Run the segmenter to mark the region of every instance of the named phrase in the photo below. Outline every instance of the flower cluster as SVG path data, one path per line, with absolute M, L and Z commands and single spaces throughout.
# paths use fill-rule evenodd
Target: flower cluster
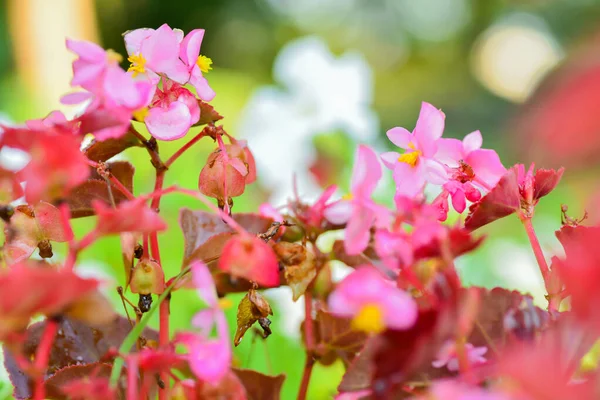
M 564 257 L 553 257 L 549 266 L 531 223 L 538 203 L 556 187 L 564 172 L 516 165 L 506 170 L 495 151 L 482 148 L 482 133 L 474 131 L 461 140 L 443 137 L 446 116 L 431 104 L 423 103 L 413 132 L 397 127 L 386 132 L 390 142 L 404 151 L 379 154 L 363 143 L 357 147 L 349 193 L 336 200 L 337 185 L 330 186 L 311 204 L 296 196 L 282 207 L 264 203 L 257 213 L 232 213 L 233 200 L 258 178 L 254 158 L 247 143 L 230 136 L 217 122 L 223 117 L 208 103 L 215 95 L 205 77 L 213 61 L 199 53 L 205 31 L 197 29 L 186 34 L 165 24 L 157 29 L 138 29 L 124 34 L 130 68 L 121 69 L 122 56 L 88 42 L 67 40 L 67 47 L 78 56 L 73 63 L 73 86 L 81 89 L 62 98 L 65 103 L 86 103 L 79 116 L 69 119 L 57 111 L 21 126 L 1 127 L 0 147 L 18 148 L 31 156 L 27 166 L 16 172 L 0 170 L 0 214 L 5 234 L 0 275 L 0 336 L 16 398 L 129 399 L 279 398 L 285 375 L 272 376 L 236 367 L 234 348 L 251 332 L 267 338 L 276 329 L 269 317 L 279 310 L 261 290 L 288 285 L 294 301 L 303 300 L 305 313 L 301 336 L 307 354 L 297 398 L 306 399 L 314 363 L 328 365 L 338 360 L 347 368 L 338 388 L 340 398 L 392 398 L 513 400 L 594 399 L 600 396 L 597 352 L 592 348 L 600 333 L 599 291 L 600 281 L 600 226 L 582 226 L 584 218 L 570 218 L 564 205 L 557 237 L 564 248 Z M 530 296 L 499 288 L 464 287 L 456 270 L 455 259 L 478 248 L 483 240 L 474 230 L 515 213 L 527 233 L 545 285 L 548 310 L 537 307 Z M 77 275 L 80 255 L 105 236 L 120 236 L 124 280 L 117 287 L 125 315 L 119 315 L 100 291 L 101 281 Z M 159 210 L 162 197 L 188 195 L 211 210 L 179 209 L 179 223 L 184 239 L 181 269 L 174 277 L 166 277 L 158 234 L 169 227 Z M 164 187 L 165 175 L 181 155 L 204 137 L 217 143 L 205 162 L 190 166 L 199 174 L 197 190 L 176 186 Z M 133 191 L 134 165 L 111 158 L 136 147 L 144 149 L 155 171 L 154 190 L 147 194 Z M 170 334 L 171 298 L 187 288 L 197 290 L 199 311 L 190 321 L 190 330 Z M 386 203 L 374 198 L 385 171 L 381 164 L 390 169 L 395 183 L 395 196 Z M 159 153 L 160 141 L 180 139 L 197 126 L 198 132 L 166 160 Z M 236 327 L 233 339 L 223 310 L 231 306 L 231 293 L 245 293 L 237 307 Z M 94 217 L 81 238 L 73 233 L 72 219 Z M 353 269 L 343 280 L 335 282 L 334 271 L 340 262 Z M 324 243 L 331 232 L 344 234 L 329 247 Z M 459 215 L 455 224 L 446 223 L 451 205 Z M 66 254 L 54 253 L 55 242 L 66 243 Z M 147 326 L 158 311 L 158 331 Z M 90 133 L 95 138 L 82 149 L 83 138 Z M 139 132 L 142 122 L 151 137 Z M 560 306 L 568 297 L 570 310 Z M 32 318 L 42 315 L 42 320 L 31 325 Z

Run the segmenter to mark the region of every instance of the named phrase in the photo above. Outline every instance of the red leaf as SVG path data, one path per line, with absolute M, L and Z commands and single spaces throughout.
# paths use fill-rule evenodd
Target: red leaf
M 127 149 L 131 147 L 141 147 L 142 145 L 137 136 L 128 131 L 124 136 L 117 138 L 112 138 L 102 141 L 92 140 L 83 151 L 84 153 L 90 160 L 98 162 L 107 160 Z
M 465 228 L 472 231 L 496 220 L 512 214 L 520 208 L 520 200 L 518 180 L 516 167 L 512 167 L 507 172 L 493 189 L 478 202 L 471 205 L 469 210 L 469 214 L 465 220 Z
M 167 229 L 167 225 L 161 217 L 154 211 L 149 208 L 142 199 L 134 199 L 136 200 L 125 201 L 120 203 L 117 208 L 111 208 L 106 206 L 101 202 L 97 200 L 93 201 L 93 207 L 98 218 L 97 229 L 100 234 L 106 235 L 127 232 L 150 233 L 158 231 L 163 231 Z
M 286 376 L 283 374 L 272 376 L 262 374 L 256 371 L 245 369 L 239 369 L 233 368 L 232 370 L 240 380 L 246 389 L 247 400 L 261 400 L 265 399 L 274 400 L 279 400 L 282 386 Z
M 58 333 L 53 344 L 46 373 L 47 378 L 62 369 L 69 366 L 95 363 L 103 360 L 109 351 L 118 348 L 132 328 L 127 319 L 119 316 L 113 319 L 112 323 L 96 328 L 92 328 L 85 324 L 68 318 L 63 318 L 60 322 Z M 19 369 L 13 355 L 13 351 L 4 345 L 5 365 L 15 389 L 14 393 L 16 398 L 27 398 L 31 396 L 30 382 L 25 372 Z M 45 326 L 45 322 L 40 322 L 30 326 L 26 333 L 26 339 L 22 347 L 22 354 L 27 359 L 34 357 L 40 339 Z M 149 340 L 158 341 L 158 332 L 147 328 L 143 332 L 144 337 Z
M 549 169 L 538 169 L 535 174 L 534 183 L 535 181 L 534 190 L 534 199 L 536 200 L 541 198 L 547 195 L 556 187 L 560 180 L 564 172 L 564 168 L 561 168 L 557 170 Z
M 25 329 L 31 317 L 37 314 L 52 316 L 59 315 L 75 307 L 79 315 L 80 308 L 76 307 L 78 302 L 89 303 L 89 296 L 97 290 L 98 281 L 91 279 L 83 279 L 70 270 L 63 269 L 57 270 L 47 267 L 34 267 L 27 264 L 18 264 L 0 273 L 0 320 L 0 338 L 5 338 L 8 334 Z M 112 318 L 112 314 L 106 315 L 99 315 L 91 313 L 90 317 Z M 81 318 L 88 318 L 84 313 Z

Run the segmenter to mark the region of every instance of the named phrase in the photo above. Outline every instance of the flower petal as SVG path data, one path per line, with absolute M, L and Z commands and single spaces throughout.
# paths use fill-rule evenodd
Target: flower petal
M 327 206 L 326 207 L 323 213 L 324 217 L 332 223 L 335 224 L 343 224 L 347 222 L 350 218 L 352 214 L 354 207 L 351 201 L 344 200 L 340 200 Z
M 216 94 L 213 89 L 209 86 L 208 81 L 202 75 L 200 68 L 196 64 L 192 71 L 190 78 L 190 83 L 196 90 L 198 96 L 201 100 L 206 101 L 210 101 L 214 98 Z
M 488 149 L 479 149 L 470 153 L 465 160 L 472 168 L 475 174 L 475 182 L 482 184 L 487 190 L 489 190 L 494 187 L 506 172 L 506 168 L 502 164 L 498 155 L 494 150 Z
M 351 192 L 357 197 L 369 197 L 375 188 L 382 175 L 381 166 L 376 154 L 372 149 L 365 145 L 360 145 L 358 148 L 351 181 Z
M 199 55 L 202 42 L 205 31 L 204 29 L 194 29 L 187 34 L 183 40 L 181 44 L 180 53 L 180 57 L 183 62 L 189 67 L 195 64 L 197 59 Z
M 396 152 L 385 152 L 380 155 L 380 158 L 385 166 L 389 169 L 393 170 L 400 156 L 400 154 Z
M 471 134 L 466 135 L 462 142 L 465 154 L 468 154 L 473 151 L 481 148 L 482 144 L 482 136 L 479 130 L 475 131 L 470 133 Z
M 142 42 L 153 34 L 156 30 L 149 28 L 142 28 L 126 32 L 124 35 L 124 39 L 127 52 L 130 55 L 138 55 L 141 51 Z
M 417 143 L 417 148 L 422 151 L 423 155 L 427 157 L 431 157 L 434 156 L 437 148 L 436 141 L 441 138 L 443 134 L 445 117 L 444 113 L 427 102 L 423 102 L 418 120 L 414 132 L 414 138 Z
M 188 131 L 191 125 L 191 115 L 187 106 L 183 103 L 176 101 L 170 104 L 167 109 L 160 107 L 150 108 L 145 120 L 146 125 L 151 135 L 157 139 L 169 141 L 183 137 Z
M 397 146 L 403 149 L 409 149 L 409 144 L 413 138 L 413 134 L 404 128 L 399 127 L 395 127 L 387 131 L 386 135 L 391 142 Z

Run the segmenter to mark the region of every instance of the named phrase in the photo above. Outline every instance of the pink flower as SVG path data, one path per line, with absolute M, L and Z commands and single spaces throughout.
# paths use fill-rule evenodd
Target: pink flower
M 382 262 L 388 267 L 393 270 L 397 270 L 400 268 L 411 265 L 413 261 L 413 249 L 409 235 L 402 230 L 398 232 L 392 232 L 386 229 L 381 229 L 376 231 L 375 236 L 375 249 Z
M 189 83 L 195 88 L 198 96 L 205 101 L 210 101 L 215 97 L 215 93 L 209 85 L 207 80 L 203 76 L 203 72 L 206 73 L 211 69 L 212 60 L 204 56 L 200 56 L 200 49 L 204 34 L 204 29 L 196 29 L 189 32 L 182 41 L 180 51 L 180 58 L 186 65 L 190 73 Z
M 370 237 L 370 229 L 375 223 L 384 225 L 388 217 L 388 212 L 385 208 L 375 204 L 371 198 L 372 193 L 382 175 L 381 167 L 374 151 L 365 145 L 360 145 L 358 149 L 351 182 L 351 193 L 340 200 L 327 206 L 324 212 L 325 217 L 334 224 L 346 224 L 344 241 L 345 251 L 349 254 L 360 254 L 368 245 Z
M 164 140 L 174 140 L 185 136 L 191 126 L 200 120 L 200 108 L 194 95 L 187 89 L 171 80 L 165 79 L 163 81 L 162 90 L 157 88 L 144 121 L 149 133 L 157 139 Z
M 417 306 L 412 297 L 395 286 L 395 282 L 385 279 L 378 271 L 367 265 L 359 267 L 342 281 L 331 294 L 328 300 L 329 310 L 340 317 L 353 317 L 352 324 L 355 329 L 375 333 L 381 332 L 387 328 L 400 330 L 411 328 L 417 319 L 418 311 Z
M 449 179 L 462 183 L 471 182 L 489 191 L 496 185 L 502 176 L 506 173 L 506 169 L 502 164 L 497 153 L 493 150 L 489 149 L 481 149 L 482 141 L 482 137 L 480 131 L 475 131 L 467 135 L 462 141 L 457 139 L 449 138 L 440 139 L 438 143 L 438 151 L 435 158 L 449 167 Z
M 436 368 L 441 368 L 446 366 L 448 370 L 454 372 L 459 371 L 459 363 L 456 348 L 456 342 L 452 340 L 448 340 L 441 348 L 438 353 L 436 360 L 432 362 L 432 366 Z M 485 364 L 487 361 L 484 356 L 488 349 L 486 346 L 476 347 L 469 343 L 465 343 L 465 348 L 468 361 L 471 366 Z
M 170 28 L 166 23 L 155 30 L 147 28 L 138 29 L 131 31 L 125 33 L 124 38 L 126 47 L 131 65 L 128 71 L 132 72 L 136 75 L 140 74 L 145 75 L 156 84 L 160 78 L 157 74 L 162 74 L 166 76 L 170 79 L 180 84 L 185 84 L 189 81 L 190 75 L 188 68 L 179 57 L 180 49 L 180 44 L 183 39 L 183 31 Z
M 151 100 L 156 86 L 150 81 L 142 79 L 137 79 L 120 68 L 119 63 L 121 56 L 111 51 L 105 51 L 94 43 L 67 39 L 67 48 L 78 55 L 78 59 L 73 62 L 74 77 L 71 83 L 74 86 L 80 86 L 88 91 L 68 94 L 60 100 L 65 104 L 76 104 L 91 100 L 84 114 L 78 118 L 82 125 L 81 129 L 93 133 L 98 141 L 122 136 L 127 130 L 134 114 L 142 112 Z
M 438 149 L 437 144 L 443 133 L 445 115 L 429 103 L 423 102 L 416 126 L 412 133 L 405 129 L 398 127 L 390 129 L 387 133 L 388 138 L 397 146 L 406 151 L 401 155 L 396 152 L 388 152 L 380 155 L 384 165 L 393 171 L 397 195 L 413 198 L 421 193 L 426 183 L 442 184 L 447 180 L 445 168 L 435 158 Z
M 275 254 L 272 248 L 261 239 L 255 236 L 245 234 L 235 236 L 228 240 L 223 248 L 218 265 L 221 270 L 229 273 L 234 276 L 238 276 L 266 287 L 273 287 L 278 286 L 280 282 L 279 275 L 279 265 Z
M 191 265 L 194 286 L 197 288 L 199 296 L 208 304 L 208 308 L 197 314 L 192 321 L 193 325 L 201 330 L 197 333 L 179 333 L 176 340 L 189 348 L 189 363 L 193 372 L 199 379 L 213 384 L 217 383 L 226 376 L 231 366 L 232 354 L 228 333 L 227 321 L 224 314 L 219 305 L 212 275 L 204 263 L 197 261 Z M 217 337 L 209 338 L 213 328 L 216 328 Z
M 96 229 L 99 234 L 106 235 L 128 232 L 150 233 L 159 231 L 163 231 L 167 229 L 167 225 L 159 215 L 145 204 L 143 199 L 139 198 L 133 200 L 121 202 L 116 208 L 109 207 L 100 201 L 95 200 L 91 203 L 98 218 L 98 221 Z
M 434 382 L 428 392 L 428 395 L 418 399 L 427 400 L 433 399 L 456 400 L 516 400 L 518 399 L 525 400 L 521 397 L 515 397 L 496 392 L 485 390 L 477 386 L 471 386 L 461 381 L 445 380 L 439 380 Z

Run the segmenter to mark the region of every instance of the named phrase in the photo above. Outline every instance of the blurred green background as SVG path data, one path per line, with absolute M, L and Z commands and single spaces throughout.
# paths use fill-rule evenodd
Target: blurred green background
M 258 159 L 260 180 L 235 201 L 234 211 L 253 211 L 273 192 L 282 195 L 278 180 L 291 182 L 291 170 L 315 188 L 318 182 L 304 171 L 326 155 L 342 188 L 346 184 L 356 142 L 364 139 L 381 150 L 392 147 L 385 140 L 385 130 L 395 126 L 414 127 L 421 100 L 430 102 L 446 112 L 446 137 L 461 137 L 478 128 L 484 135 L 484 147 L 497 149 L 506 167 L 518 162 L 545 161 L 552 165 L 553 155 L 537 151 L 536 142 L 521 122 L 531 110 L 544 109 L 537 99 L 552 96 L 555 77 L 571 74 L 569 65 L 598 64 L 600 25 L 600 0 L 230 0 L 206 1 L 192 0 L 2 0 L 0 11 L 0 114 L 3 120 L 18 123 L 43 116 L 57 107 L 72 115 L 76 110 L 61 107 L 57 99 L 69 91 L 71 55 L 64 49 L 64 37 L 92 40 L 125 54 L 121 33 L 130 29 L 159 26 L 165 22 L 186 32 L 197 27 L 206 29 L 202 53 L 214 59 L 213 70 L 206 76 L 218 95 L 212 103 L 225 118 L 223 124 L 230 134 L 248 136 L 250 149 L 257 143 L 257 158 L 276 160 L 274 166 Z M 516 218 L 507 218 L 483 230 L 491 238 L 474 254 L 463 257 L 458 264 L 466 284 L 513 287 L 529 291 L 543 304 L 541 280 L 525 235 Z M 283 399 L 295 398 L 305 359 L 289 306 L 268 293 L 274 306 L 273 335 L 263 342 L 248 335 L 235 351 L 236 364 L 268 373 L 286 373 Z M 597 161 L 569 169 L 560 187 L 539 205 L 534 222 L 543 246 L 549 253 L 560 251 L 552 233 L 560 224 L 560 203 L 569 203 L 572 215 L 580 215 L 587 206 L 594 220 L 597 212 L 588 198 L 597 192 Z M 184 244 L 177 222 L 179 208 L 201 209 L 197 201 L 177 195 L 163 197 L 161 213 L 170 223 L 169 231 L 160 235 L 161 253 L 168 277 L 177 273 L 181 265 Z M 82 255 L 80 268 L 88 273 L 99 274 L 122 283 L 123 271 L 118 238 L 107 238 Z M 168 172 L 166 182 L 196 189 L 198 174 L 214 144 L 204 142 L 187 152 Z M 312 399 L 332 399 L 344 369 L 339 363 L 326 367 L 318 366 L 313 373 L 308 395 Z M 185 330 L 201 305 L 194 292 L 178 292 L 172 297 L 172 331 Z M 141 193 L 152 190 L 154 172 L 143 149 L 131 149 L 124 154 L 136 167 L 134 191 Z M 161 155 L 168 158 L 185 140 L 160 144 Z M 75 221 L 76 234 L 81 236 L 94 225 L 91 218 Z M 377 196 L 388 203 L 394 189 L 388 177 Z M 597 98 L 586 97 L 581 101 L 594 105 L 584 117 L 596 122 Z M 106 287 L 118 310 L 122 308 L 111 285 Z M 236 307 L 227 311 L 233 335 Z M 10 397 L 10 385 L 3 381 L 0 394 Z M 598 136 L 600 131 L 591 130 L 585 134 Z M 298 153 L 290 143 L 300 143 Z M 589 82 L 600 80 L 595 74 Z

